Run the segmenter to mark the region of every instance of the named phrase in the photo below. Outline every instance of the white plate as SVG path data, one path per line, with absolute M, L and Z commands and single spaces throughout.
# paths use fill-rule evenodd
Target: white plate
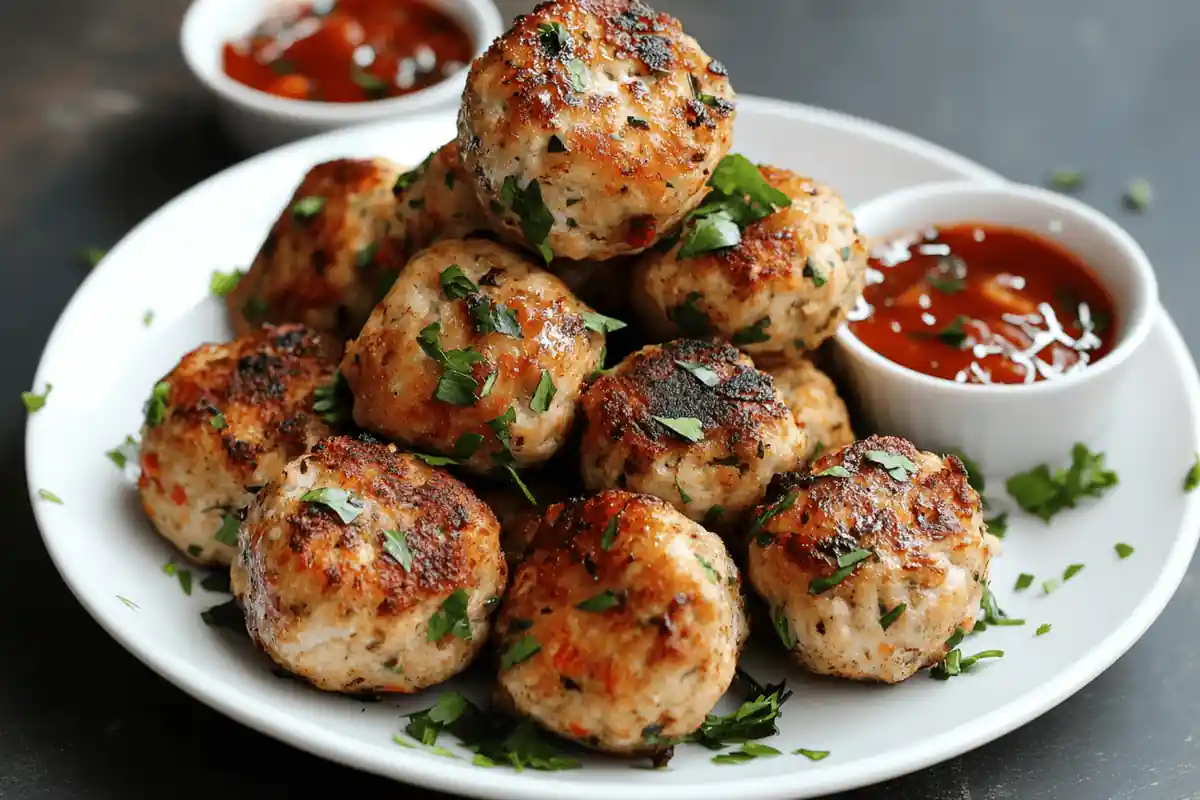
M 192 346 L 229 337 L 221 306 L 206 293 L 211 271 L 247 264 L 304 170 L 321 159 L 381 154 L 412 164 L 453 135 L 453 115 L 446 115 L 343 131 L 298 143 L 247 161 L 197 186 L 158 211 L 126 237 L 85 281 L 55 327 L 37 374 L 36 386 L 55 384 L 47 406 L 29 421 L 27 446 L 30 495 L 50 554 L 71 590 L 106 630 L 145 663 L 195 697 L 249 726 L 328 759 L 406 781 L 479 797 L 682 800 L 807 797 L 875 782 L 935 763 L 987 742 L 1041 714 L 1084 686 L 1131 646 L 1163 609 L 1185 572 L 1200 531 L 1200 494 L 1184 495 L 1180 483 L 1200 444 L 1200 393 L 1194 363 L 1165 311 L 1139 359 L 1137 378 L 1124 387 L 1122 427 L 1092 447 L 1106 450 L 1121 479 L 1120 488 L 1098 502 L 1057 518 L 1049 529 L 1031 518 L 1014 518 L 992 583 L 1006 611 L 1029 622 L 1024 628 L 993 628 L 966 643 L 967 650 L 999 647 L 1008 655 L 946 683 L 922 674 L 895 688 L 807 678 L 771 648 L 749 654 L 743 664 L 761 681 L 787 678 L 797 693 L 785 708 L 779 736 L 769 742 L 789 754 L 736 766 L 712 765 L 709 750 L 682 746 L 666 772 L 639 771 L 616 759 L 589 758 L 581 771 L 550 773 L 483 768 L 390 743 L 405 714 L 431 705 L 437 692 L 373 704 L 327 694 L 275 677 L 245 639 L 203 625 L 198 612 L 226 598 L 199 590 L 189 597 L 159 568 L 173 554 L 143 520 L 132 484 L 103 455 L 140 425 L 142 404 L 155 380 Z M 995 181 L 998 176 L 939 148 L 870 123 L 804 107 L 745 97 L 738 114 L 737 149 L 753 158 L 810 173 L 839 187 L 853 203 L 909 184 L 960 177 Z M 1087 568 L 1052 596 L 1011 590 L 1019 572 L 1051 578 L 1076 561 Z M 815 764 L 789 752 L 800 747 L 833 751 L 828 759 Z M 1112 550 L 1118 540 L 1134 544 L 1137 553 L 1121 562 Z M 39 487 L 58 493 L 65 506 L 37 500 Z M 482 699 L 485 682 L 453 684 Z M 1050 635 L 1034 638 L 1036 626 L 1052 622 Z M 151 328 L 141 324 L 147 308 L 157 313 Z

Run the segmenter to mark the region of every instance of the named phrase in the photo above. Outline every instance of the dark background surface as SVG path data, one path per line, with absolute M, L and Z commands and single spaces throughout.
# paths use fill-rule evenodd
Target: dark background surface
M 441 797 L 327 764 L 232 723 L 161 680 L 110 640 L 75 602 L 50 565 L 28 508 L 23 471 L 23 416 L 16 395 L 28 386 L 49 328 L 87 270 L 74 255 L 83 246 L 110 246 L 143 217 L 186 187 L 242 158 L 218 131 L 211 100 L 186 71 L 175 43 L 185 0 L 7 0 L 0 4 L 0 242 L 6 285 L 0 299 L 0 330 L 9 365 L 0 378 L 9 412 L 0 418 L 0 501 L 7 517 L 0 599 L 4 622 L 0 654 L 0 796 L 17 798 L 244 797 L 307 795 L 316 781 L 331 781 L 343 796 Z M 1193 349 L 1200 344 L 1200 320 L 1192 313 L 1199 283 L 1196 205 L 1188 193 L 1200 185 L 1200 3 L 1186 0 L 659 0 L 658 6 L 679 16 L 712 55 L 724 60 L 739 91 L 822 105 L 891 124 L 954 149 L 1014 179 L 1039 183 L 1056 166 L 1077 166 L 1089 175 L 1083 198 L 1118 218 L 1145 247 L 1158 270 L 1164 301 Z M 1194 568 L 1162 618 L 1132 651 L 1086 689 L 1037 721 L 981 749 L 923 772 L 842 798 L 998 799 L 1199 798 L 1197 648 L 1200 595 Z M 1149 214 L 1123 213 L 1119 199 L 1130 178 L 1152 180 L 1157 199 Z M 532 3 L 500 2 L 506 17 Z

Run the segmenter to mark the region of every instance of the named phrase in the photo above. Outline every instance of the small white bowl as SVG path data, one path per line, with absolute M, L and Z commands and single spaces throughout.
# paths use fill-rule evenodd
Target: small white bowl
M 836 335 L 835 360 L 851 383 L 868 422 L 879 432 L 907 437 L 920 448 L 940 452 L 960 450 L 978 462 L 986 475 L 1004 477 L 1042 463 L 1062 463 L 1076 442 L 1092 444 L 1112 423 L 1120 383 L 1128 375 L 1132 357 L 1146 340 L 1158 311 L 1157 284 L 1150 262 L 1135 241 L 1112 220 L 1088 206 L 1057 193 L 1016 183 L 929 183 L 885 195 L 854 209 L 857 226 L 872 242 L 930 226 L 977 222 L 1026 230 L 1056 242 L 1079 256 L 1116 301 L 1117 343 L 1110 353 L 1084 369 L 1059 379 L 1019 385 L 967 384 L 928 376 L 902 366 L 867 348 L 845 324 Z
M 370 121 L 404 116 L 459 103 L 469 64 L 453 76 L 427 88 L 398 98 L 360 103 L 327 103 L 280 98 L 251 88 L 232 79 L 222 71 L 222 47 L 225 42 L 245 36 L 283 3 L 295 0 L 194 0 L 183 18 L 180 39 L 183 56 L 190 69 L 218 98 L 220 114 L 227 131 L 246 151 L 257 152 L 324 131 Z M 504 30 L 499 12 L 491 0 L 425 0 L 458 21 L 473 39 L 475 56 L 483 52 Z

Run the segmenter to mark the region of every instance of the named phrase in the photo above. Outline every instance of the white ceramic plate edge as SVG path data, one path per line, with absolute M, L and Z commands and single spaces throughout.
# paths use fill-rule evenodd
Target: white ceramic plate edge
M 1068 672 L 1059 675 L 1011 705 L 976 720 L 966 730 L 956 728 L 878 759 L 867 768 L 832 770 L 808 776 L 802 789 L 776 777 L 738 780 L 738 793 L 759 798 L 789 798 L 801 790 L 807 794 L 834 792 L 884 780 L 945 760 L 1001 736 L 1062 702 L 1113 663 L 1136 642 L 1165 607 L 1182 580 L 1200 535 L 1200 501 L 1189 501 L 1180 534 L 1172 545 L 1168 567 L 1122 625 Z M 92 605 L 70 580 L 65 561 L 50 537 L 42 535 L 53 562 L 73 593 L 93 618 L 113 637 L 141 661 L 191 695 L 239 722 L 301 749 L 338 762 L 429 787 L 476 796 L 515 798 L 558 798 L 567 793 L 579 800 L 607 798 L 609 789 L 588 784 L 565 772 L 554 782 L 527 782 L 495 771 L 445 772 L 435 760 L 418 759 L 389 761 L 364 757 L 345 742 L 330 743 L 321 727 L 310 722 L 281 724 L 270 718 L 271 709 L 246 693 L 211 683 L 198 668 L 168 654 L 139 646 L 125 637 L 104 611 Z M 831 112 L 771 100 L 743 97 L 742 103 L 768 114 L 864 131 L 920 156 L 981 180 L 997 180 L 998 176 L 945 149 L 878 124 Z M 1173 358 L 1186 369 L 1183 377 L 1190 409 L 1200 406 L 1200 378 L 1179 332 L 1164 310 L 1159 315 Z M 702 788 L 646 782 L 646 790 L 658 800 L 696 800 L 724 798 L 730 786 L 725 780 Z M 34 386 L 44 385 L 44 354 L 54 346 L 63 321 L 97 276 L 85 279 L 60 316 L 43 351 Z M 121 243 L 153 224 L 158 216 L 221 177 L 221 173 L 180 194 L 133 229 Z M 33 485 L 28 489 L 40 531 L 43 521 Z M 26 441 L 27 471 L 31 460 L 32 428 L 27 424 Z M 248 168 L 264 154 L 235 165 L 226 171 Z M 304 141 L 281 149 L 310 146 Z

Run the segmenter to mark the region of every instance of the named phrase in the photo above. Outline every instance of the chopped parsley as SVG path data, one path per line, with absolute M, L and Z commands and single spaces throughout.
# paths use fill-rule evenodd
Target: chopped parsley
M 588 75 L 587 68 L 584 62 L 577 58 L 573 58 L 567 64 L 567 70 L 573 90 L 577 92 L 585 92 L 588 87 Z
M 802 272 L 802 276 L 810 279 L 815 287 L 819 288 L 823 286 L 827 283 L 827 279 L 822 269 L 818 260 L 812 256 L 808 256 Z
M 712 388 L 717 386 L 721 381 L 719 375 L 714 371 L 708 367 L 698 363 L 676 360 L 675 364 L 690 373 L 705 386 Z
M 202 578 L 200 585 L 206 591 L 217 593 L 230 593 L 230 576 L 228 571 L 223 571 L 213 572 L 206 575 Z
M 712 762 L 716 764 L 739 764 L 756 758 L 777 756 L 783 754 L 777 748 L 755 742 L 745 742 L 739 750 L 718 755 L 713 757 Z
M 807 758 L 811 761 L 819 761 L 825 759 L 830 755 L 830 751 L 820 750 L 813 750 L 802 748 L 793 751 L 793 754 L 801 755 Z
M 812 475 L 816 478 L 823 477 L 833 477 L 844 478 L 851 477 L 852 473 L 848 469 L 841 465 L 835 465 Z
M 149 327 L 152 323 L 155 316 L 155 311 L 147 309 L 144 313 L 142 318 L 142 322 L 145 327 Z
M 1059 168 L 1050 173 L 1049 180 L 1049 186 L 1059 192 L 1072 192 L 1082 187 L 1085 181 L 1085 176 L 1080 170 L 1072 168 Z
M 1063 579 L 1064 583 L 1069 580 L 1084 569 L 1085 564 L 1076 563 L 1070 565 L 1064 570 Z
M 393 188 L 394 194 L 399 194 L 410 187 L 419 179 L 423 176 L 437 151 L 430 153 L 418 166 L 398 176 Z
M 621 508 L 607 522 L 601 536 L 600 545 L 603 550 L 607 551 L 611 549 L 618 535 L 620 518 L 624 511 L 624 507 Z
M 107 254 L 107 249 L 98 247 L 85 247 L 80 252 L 80 259 L 90 268 L 95 268 Z
M 524 483 L 516 469 L 511 466 L 505 466 L 504 468 L 510 480 L 519 490 L 529 504 L 536 507 L 538 504 L 536 499 L 526 484 Z
M 683 488 L 679 480 L 678 475 L 676 475 L 674 480 L 676 489 L 679 495 L 681 502 L 686 505 L 691 503 L 692 498 L 688 494 Z
M 119 469 L 124 469 L 129 461 L 137 461 L 139 450 L 139 443 L 133 436 L 127 435 L 124 442 L 113 449 L 106 452 L 105 454 Z
M 325 206 L 326 202 L 326 198 L 319 196 L 305 196 L 296 201 L 292 206 L 292 214 L 294 218 L 301 220 L 308 220 L 318 215 Z
M 784 606 L 777 608 L 772 616 L 772 622 L 776 632 L 781 642 L 786 649 L 790 650 L 794 648 L 796 644 L 796 640 L 790 631 L 790 627 Z
M 823 593 L 839 584 L 854 571 L 858 564 L 872 556 L 873 551 L 865 549 L 857 549 L 837 557 L 838 569 L 829 576 L 817 578 L 810 581 L 809 593 L 814 595 Z
M 879 450 L 873 450 L 864 452 L 864 458 L 877 464 L 884 468 L 893 479 L 899 481 L 907 481 L 910 476 L 918 471 L 917 465 L 903 455 Z
M 1014 588 L 1015 591 L 1021 591 L 1032 585 L 1035 579 L 1035 576 L 1027 573 L 1021 573 L 1017 579 Z
M 472 432 L 463 434 L 458 437 L 454 444 L 454 453 L 455 459 L 464 461 L 472 458 L 484 442 L 484 435 Z M 454 459 L 449 461 L 454 464 Z
M 223 514 L 221 524 L 214 536 L 215 541 L 228 546 L 236 546 L 238 533 L 240 527 L 241 521 L 235 514 Z
M 379 247 L 379 242 L 372 242 L 356 252 L 355 265 L 357 269 L 362 270 L 371 266 L 375 261 Z M 448 172 L 447 175 L 452 175 L 452 172 Z
M 1051 630 L 1052 625 L 1048 623 L 1044 623 L 1038 627 L 1035 632 L 1035 636 L 1042 636 L 1048 634 Z
M 882 629 L 886 630 L 903 614 L 906 609 L 906 603 L 901 603 L 881 616 L 879 622 Z
M 964 325 L 971 320 L 966 315 L 958 314 L 951 323 L 936 333 L 933 337 L 952 347 L 959 349 L 963 348 L 968 337 Z
M 514 311 L 501 303 L 496 302 L 480 292 L 467 299 L 468 310 L 475 323 L 475 329 L 479 334 L 498 333 L 519 339 L 523 337 L 523 333 Z
M 210 293 L 218 297 L 224 297 L 231 293 L 238 285 L 245 273 L 236 269 L 228 273 L 224 273 L 216 270 L 212 272 L 210 279 Z
M 333 487 L 311 489 L 300 496 L 300 501 L 324 506 L 338 516 L 343 524 L 350 524 L 361 514 L 364 508 L 364 501 L 352 492 L 344 489 Z
M 584 322 L 585 329 L 592 331 L 606 334 L 620 330 L 627 327 L 627 323 L 595 312 L 584 311 L 580 313 Z
M 1057 579 L 1049 579 L 1042 582 L 1042 587 L 1044 594 L 1048 595 L 1054 592 L 1061 586 L 1061 582 Z
M 329 383 L 323 385 L 316 388 L 313 393 L 314 400 L 312 410 L 326 423 L 332 425 L 348 423 L 352 419 L 353 397 L 348 384 L 339 369 L 335 371 Z
M 1123 560 L 1127 558 L 1135 552 L 1133 547 L 1125 543 L 1117 543 L 1114 547 L 1114 549 L 1119 558 Z
M 700 206 L 689 214 L 682 237 L 682 243 L 676 258 L 683 259 L 704 253 L 735 246 L 741 242 L 741 231 L 747 226 L 791 204 L 791 197 L 769 184 L 755 165 L 745 157 L 737 154 L 725 156 L 714 171 L 709 183 L 712 189 Z
M 760 513 L 753 521 L 747 535 L 754 538 L 770 520 L 793 507 L 798 496 L 797 490 L 793 488 L 788 490 L 785 495 Z M 771 540 L 764 541 L 755 539 L 760 546 L 766 546 Z
M 759 686 L 754 684 L 752 699 L 745 702 L 732 714 L 720 716 L 709 713 L 699 729 L 684 739 L 702 745 L 715 751 L 731 744 L 740 744 L 769 737 L 779 733 L 776 723 L 782 706 L 792 695 L 782 682 L 777 685 Z
M 730 341 L 737 346 L 760 343 L 766 342 L 770 340 L 770 335 L 767 331 L 771 321 L 769 317 L 763 317 L 751 326 L 745 327 L 735 332 Z
M 165 381 L 160 381 L 154 386 L 151 396 L 147 401 L 144 408 L 146 426 L 151 428 L 155 427 L 163 421 L 170 393 L 170 384 Z
M 551 375 L 548 371 L 543 369 L 538 383 L 530 403 L 530 409 L 537 413 L 543 413 L 548 410 L 556 394 L 556 389 Z
M 620 598 L 612 589 L 602 591 L 577 604 L 575 607 L 580 610 L 596 613 L 602 613 L 620 604 Z
M 424 327 L 418 336 L 418 343 L 426 354 L 441 365 L 443 371 L 434 392 L 434 398 L 452 405 L 473 405 L 478 399 L 475 392 L 479 385 L 471 373 L 471 365 L 485 360 L 481 354 L 468 348 L 446 351 L 442 348 L 440 338 L 441 329 L 438 321 Z
M 1124 196 L 1125 206 L 1134 212 L 1142 212 L 1148 209 L 1153 200 L 1153 190 L 1149 181 L 1142 178 L 1137 178 L 1130 182 Z
M 696 553 L 696 558 L 711 582 L 719 584 L 720 582 L 720 576 L 716 569 L 702 556 Z
M 534 636 L 527 635 L 513 644 L 501 655 L 500 670 L 507 670 L 514 666 L 523 662 L 531 657 L 541 650 L 541 644 Z
M 45 405 L 49 395 L 52 390 L 52 384 L 46 383 L 44 391 L 40 394 L 30 391 L 25 391 L 21 392 L 21 398 L 27 413 L 32 414 L 42 409 Z
M 555 58 L 565 51 L 569 51 L 573 45 L 573 41 L 571 35 L 561 23 L 557 22 L 539 24 L 538 29 L 539 41 L 545 54 L 551 58 Z
M 987 532 L 999 539 L 1003 539 L 1007 533 L 1008 521 L 1008 513 L 1006 511 L 984 521 L 987 527 Z
M 411 571 L 412 559 L 412 553 L 407 541 L 407 537 L 405 532 L 393 529 L 383 531 L 384 551 L 406 571 Z
M 957 648 L 948 652 L 944 660 L 932 668 L 930 674 L 934 679 L 946 680 L 951 677 L 959 675 L 968 670 L 980 660 L 1003 657 L 1004 652 L 1000 650 L 985 650 L 965 658 Z
M 56 504 L 63 505 L 62 499 L 52 492 L 43 488 L 37 489 L 37 495 L 43 500 Z
M 209 423 L 211 427 L 217 430 L 224 430 L 229 426 L 223 413 L 217 412 L 210 417 Z
M 1023 510 L 1047 522 L 1062 510 L 1075 507 L 1080 499 L 1087 497 L 1099 497 L 1118 484 L 1118 475 L 1105 467 L 1105 454 L 1093 453 L 1083 444 L 1076 444 L 1072 450 L 1072 462 L 1069 467 L 1051 472 L 1048 466 L 1042 464 L 1028 471 L 1009 477 L 1005 488 Z
M 998 626 L 1023 626 L 1026 620 L 1011 618 L 999 607 L 994 595 L 990 590 L 990 586 L 986 581 L 983 585 L 980 608 L 983 613 L 983 624 Z M 977 622 L 976 629 L 981 630 L 985 629 Z
M 652 416 L 654 420 L 662 425 L 684 440 L 694 443 L 701 441 L 704 437 L 704 430 L 701 421 L 695 418 L 684 417 L 680 418 L 671 418 Z
M 472 637 L 471 623 L 468 613 L 469 597 L 464 589 L 458 588 L 441 603 L 441 610 L 435 613 L 430 619 L 427 636 L 428 642 L 436 642 L 448 635 L 452 635 L 460 639 L 470 641 Z
M 701 337 L 706 335 L 710 332 L 711 324 L 707 314 L 696 305 L 697 301 L 703 299 L 703 294 L 697 291 L 692 291 L 687 295 L 682 303 L 672 308 L 668 314 L 669 318 L 685 335 L 693 337 Z
M 543 200 L 541 188 L 536 179 L 531 181 L 523 190 L 516 176 L 510 175 L 505 180 L 501 189 L 501 203 L 519 217 L 526 244 L 541 254 L 547 264 L 553 259 L 553 253 L 547 242 L 549 234 L 554 224 L 554 217 Z
M 1200 486 L 1200 452 L 1195 457 L 1195 461 L 1186 474 L 1183 484 L 1183 491 L 1190 493 Z
M 511 426 L 516 420 L 516 409 L 510 405 L 503 414 L 487 422 L 488 426 L 492 429 L 502 446 L 502 451 L 494 455 L 493 459 L 500 463 L 510 463 L 512 459 L 511 448 Z
M 717 524 L 724 511 L 724 506 L 719 504 L 711 507 L 706 512 L 702 521 L 702 525 L 707 528 Z
M 458 265 L 454 264 L 448 267 L 440 273 L 439 280 L 443 293 L 448 300 L 462 299 L 480 292 L 480 288 L 468 277 Z
M 244 635 L 247 629 L 243 612 L 234 598 L 223 603 L 209 608 L 201 613 L 201 617 L 205 624 L 213 627 L 224 628 Z
M 458 465 L 459 461 L 456 458 L 438 455 L 415 453 L 410 454 L 427 465 L 437 467 L 454 465 Z
M 184 595 L 192 595 L 193 578 L 193 574 L 190 569 L 182 568 L 172 559 L 163 565 L 162 570 L 167 576 L 176 578 Z

